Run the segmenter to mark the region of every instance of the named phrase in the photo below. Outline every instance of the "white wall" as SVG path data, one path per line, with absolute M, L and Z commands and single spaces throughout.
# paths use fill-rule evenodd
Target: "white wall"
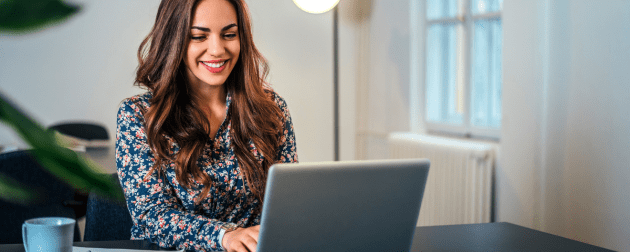
M 501 143 L 502 153 L 498 178 L 498 220 L 513 222 L 616 250 L 630 250 L 630 199 L 625 197 L 630 189 L 630 153 L 628 149 L 630 121 L 630 88 L 628 84 L 630 63 L 630 18 L 628 1 L 510 1 L 505 3 L 504 28 L 504 120 Z
M 410 66 L 410 36 L 409 1 L 372 0 L 365 2 L 363 8 L 369 18 L 364 20 L 362 26 L 358 26 L 359 32 L 360 61 L 357 70 L 360 75 L 357 84 L 357 94 L 357 155 L 357 159 L 381 159 L 388 158 L 387 135 L 390 132 L 410 130 L 409 118 L 410 101 L 409 96 L 411 71 Z
M 541 127 L 543 83 L 543 50 L 541 42 L 544 37 L 543 30 L 544 25 L 540 24 L 544 20 L 543 1 L 516 1 L 504 3 L 503 28 L 504 33 L 503 64 L 503 101 L 502 136 L 500 141 L 501 155 L 498 160 L 498 167 L 496 171 L 497 187 L 497 221 L 508 221 L 533 228 L 535 218 L 538 222 L 540 217 L 536 215 L 539 209 L 540 181 L 540 163 Z
M 587 240 L 618 250 L 630 250 L 630 200 L 628 193 L 630 189 L 630 99 L 630 5 L 630 1 L 613 1 L 593 2 L 584 0 L 570 2 L 570 38 L 572 42 L 570 52 L 570 89 L 568 93 L 568 111 L 566 135 L 565 183 L 569 199 L 567 210 L 569 220 L 581 220 L 568 222 L 569 236 Z
M 119 103 L 125 98 L 145 91 L 132 86 L 137 65 L 136 53 L 138 46 L 153 25 L 159 1 L 153 0 L 116 1 L 72 0 L 84 6 L 80 13 L 61 25 L 33 34 L 17 36 L 0 35 L 0 90 L 45 127 L 58 122 L 69 120 L 85 120 L 99 122 L 107 127 L 111 137 L 115 132 L 115 116 Z M 292 1 L 267 0 L 263 1 L 248 1 L 253 18 L 254 39 L 262 53 L 269 60 L 270 68 L 269 82 L 286 99 L 293 118 L 300 161 L 333 160 L 332 113 L 332 13 L 316 15 L 306 13 L 297 8 Z M 344 86 L 341 94 L 352 97 L 342 99 L 342 159 L 354 159 L 354 110 L 353 86 Z M 0 124 L 0 145 L 11 145 L 26 146 L 5 125 Z M 342 55 L 352 55 L 352 51 L 348 50 Z M 352 80 L 354 76 L 344 76 L 346 80 Z

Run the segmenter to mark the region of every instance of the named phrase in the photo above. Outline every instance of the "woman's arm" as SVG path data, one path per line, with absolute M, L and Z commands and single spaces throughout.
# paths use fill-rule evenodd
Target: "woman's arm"
M 154 157 L 147 143 L 144 125 L 144 118 L 138 104 L 131 102 L 134 100 L 126 100 L 119 109 L 117 117 L 116 152 L 116 160 L 119 179 L 123 188 L 128 208 L 135 226 L 132 230 L 132 238 L 145 239 L 164 247 L 176 247 L 180 249 L 209 250 L 222 250 L 218 237 L 222 229 L 229 229 L 234 228 L 235 224 L 223 222 L 206 217 L 184 208 L 176 195 L 172 186 L 164 176 L 158 177 L 157 172 L 153 172 L 150 176 L 146 177 L 154 162 Z
M 291 117 L 286 103 L 284 99 L 278 95 L 274 93 L 274 98 L 279 107 L 282 111 L 284 116 L 284 126 L 283 130 L 280 135 L 280 143 L 277 154 L 277 159 L 279 163 L 297 163 L 298 159 L 296 147 L 295 136 Z

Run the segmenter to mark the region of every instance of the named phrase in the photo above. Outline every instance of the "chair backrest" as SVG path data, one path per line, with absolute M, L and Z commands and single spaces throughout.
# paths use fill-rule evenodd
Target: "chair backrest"
M 90 192 L 88 198 L 85 228 L 84 241 L 97 241 L 120 240 L 129 240 L 131 236 L 131 228 L 133 224 L 131 217 L 124 200 L 115 201 L 111 199 L 100 196 L 94 192 Z M 111 179 L 119 185 L 117 174 L 111 174 Z M 122 186 L 120 189 L 122 195 Z
M 84 122 L 67 122 L 63 123 L 60 123 L 49 127 L 49 129 L 58 131 L 60 133 L 74 137 L 87 140 L 108 140 L 109 138 L 108 132 L 104 126 L 96 123 Z
M 28 150 L 17 151 L 0 154 L 0 173 L 4 176 L 9 178 L 20 184 L 24 187 L 33 191 L 36 198 L 34 202 L 23 205 L 7 201 L 0 198 L 0 244 L 9 244 L 22 243 L 22 225 L 24 221 L 32 218 L 45 217 L 66 217 L 76 219 L 75 209 L 71 206 L 75 199 L 76 191 L 69 185 L 51 174 L 35 160 Z M 74 241 L 80 241 L 79 227 L 75 224 Z

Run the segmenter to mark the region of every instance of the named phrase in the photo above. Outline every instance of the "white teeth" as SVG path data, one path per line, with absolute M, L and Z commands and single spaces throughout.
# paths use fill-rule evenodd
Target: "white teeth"
M 218 68 L 222 66 L 227 62 L 225 61 L 216 63 L 211 63 L 201 62 L 207 66 L 214 68 Z

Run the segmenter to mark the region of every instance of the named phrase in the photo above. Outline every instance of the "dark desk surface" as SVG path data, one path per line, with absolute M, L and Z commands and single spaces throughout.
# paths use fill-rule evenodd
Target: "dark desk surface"
M 573 240 L 504 222 L 496 223 L 455 225 L 422 227 L 418 227 L 415 232 L 411 251 L 612 251 L 606 249 Z
M 417 227 L 415 233 L 411 251 L 590 251 L 611 251 L 599 247 L 542 232 L 508 223 L 487 223 L 485 224 L 474 224 L 439 226 Z M 87 247 L 110 248 L 139 249 L 158 249 L 155 245 L 145 241 L 127 241 L 77 242 L 75 246 Z M 13 252 L 24 252 L 23 244 L 11 244 L 9 245 L 0 245 L 0 251 Z

